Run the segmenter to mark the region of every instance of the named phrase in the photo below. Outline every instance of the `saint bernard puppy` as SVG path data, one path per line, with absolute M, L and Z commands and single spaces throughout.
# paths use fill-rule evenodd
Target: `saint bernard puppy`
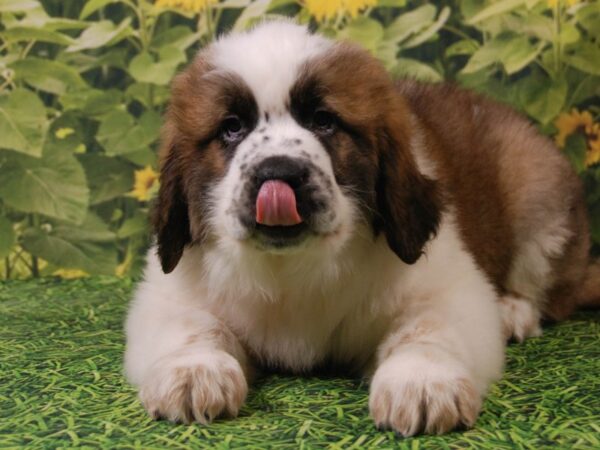
M 154 216 L 156 242 L 127 317 L 125 371 L 150 415 L 175 421 L 207 423 L 219 416 L 237 415 L 256 369 L 276 369 L 298 374 L 326 366 L 346 367 L 370 378 L 369 411 L 377 426 L 408 436 L 417 433 L 439 433 L 475 424 L 487 388 L 502 375 L 505 341 L 511 336 L 518 340 L 540 334 L 540 318 L 561 319 L 580 304 L 596 302 L 600 296 L 600 265 L 589 260 L 589 235 L 581 183 L 552 142 L 511 109 L 449 84 L 424 85 L 413 81 L 393 82 L 380 63 L 366 51 L 348 42 L 333 42 L 289 21 L 270 21 L 247 32 L 227 35 L 202 50 L 191 65 L 173 80 L 171 102 L 166 116 L 161 157 L 161 184 Z

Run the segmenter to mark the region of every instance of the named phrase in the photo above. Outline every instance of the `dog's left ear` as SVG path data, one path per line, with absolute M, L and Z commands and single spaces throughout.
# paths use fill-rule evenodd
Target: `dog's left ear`
M 399 102 L 386 116 L 384 129 L 380 135 L 378 164 L 379 170 L 376 187 L 378 215 L 375 219 L 374 228 L 376 232 L 382 231 L 385 235 L 389 246 L 404 263 L 411 264 L 415 263 L 423 253 L 423 249 L 427 241 L 436 234 L 441 217 L 441 202 L 437 183 L 419 172 L 410 148 L 410 130 L 408 126 L 406 106 Z

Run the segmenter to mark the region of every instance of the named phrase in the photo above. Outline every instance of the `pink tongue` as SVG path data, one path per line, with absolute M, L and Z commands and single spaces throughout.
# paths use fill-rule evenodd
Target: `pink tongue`
M 263 225 L 272 226 L 287 226 L 299 224 L 302 220 L 296 208 L 296 198 L 293 189 L 286 183 L 280 180 L 270 180 L 263 183 L 259 191 L 256 202 L 256 222 Z

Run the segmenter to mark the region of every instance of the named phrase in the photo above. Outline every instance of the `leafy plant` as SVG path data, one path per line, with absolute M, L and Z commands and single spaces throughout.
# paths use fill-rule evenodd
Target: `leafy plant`
M 382 60 L 392 74 L 435 82 L 450 78 L 513 104 L 534 119 L 543 131 L 555 135 L 587 185 L 595 242 L 600 244 L 600 167 L 600 145 L 597 102 L 600 91 L 600 4 L 595 2 L 524 0 L 433 2 L 397 0 L 163 0 L 0 0 L 0 259 L 3 278 L 54 274 L 65 277 L 93 274 L 137 274 L 148 244 L 147 215 L 149 204 L 157 188 L 156 152 L 162 113 L 168 99 L 168 83 L 179 68 L 192 58 L 196 50 L 227 29 L 241 30 L 266 17 L 280 15 L 293 16 L 332 37 L 357 41 Z

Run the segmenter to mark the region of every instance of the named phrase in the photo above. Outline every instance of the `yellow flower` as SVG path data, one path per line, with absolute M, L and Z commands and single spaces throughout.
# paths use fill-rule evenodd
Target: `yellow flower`
M 219 0 L 156 0 L 155 4 L 160 7 L 171 8 L 179 9 L 183 11 L 197 13 L 202 11 L 207 8 L 211 5 L 219 2 Z
M 548 0 L 548 5 L 552 8 L 556 7 L 559 3 L 564 3 L 568 6 L 572 6 L 582 1 L 583 0 Z
M 135 171 L 135 180 L 134 187 L 130 195 L 136 198 L 140 201 L 146 201 L 150 199 L 155 189 L 151 189 L 156 187 L 158 179 L 158 175 L 149 165 L 143 169 Z
M 554 124 L 558 130 L 558 133 L 555 137 L 555 141 L 559 147 L 563 148 L 567 137 L 579 130 L 586 132 L 592 128 L 593 124 L 593 119 L 588 110 L 581 113 L 576 109 L 572 109 L 571 113 L 562 112 L 555 121 Z
M 87 277 L 90 275 L 88 273 L 82 270 L 76 269 L 59 269 L 55 271 L 54 270 L 53 275 L 65 279 L 73 279 Z
M 305 6 L 309 13 L 318 21 L 323 21 L 335 17 L 337 13 L 348 14 L 352 17 L 356 17 L 360 11 L 367 7 L 376 5 L 378 0 L 305 0 Z
M 554 123 L 559 132 L 555 137 L 555 141 L 558 146 L 562 148 L 565 146 L 566 140 L 569 136 L 575 133 L 580 133 L 585 137 L 588 144 L 585 163 L 587 167 L 589 167 L 600 162 L 600 123 L 595 123 L 591 114 L 589 111 L 580 112 L 576 109 L 572 109 L 571 113 L 561 113 Z
M 592 132 L 588 136 L 588 143 L 589 145 L 587 153 L 585 156 L 585 164 L 587 168 L 594 165 L 600 163 L 600 124 L 596 123 L 592 128 Z
M 71 128 L 58 128 L 60 129 L 56 130 L 55 135 L 58 139 L 64 139 L 69 136 L 75 132 L 75 130 Z

